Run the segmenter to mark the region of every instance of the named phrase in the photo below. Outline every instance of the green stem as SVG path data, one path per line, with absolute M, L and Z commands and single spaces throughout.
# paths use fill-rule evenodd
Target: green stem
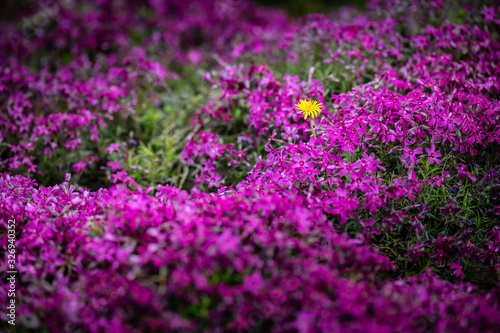
M 313 123 L 313 119 L 311 116 L 310 121 L 311 127 L 313 135 L 314 138 L 317 139 L 314 129 Z

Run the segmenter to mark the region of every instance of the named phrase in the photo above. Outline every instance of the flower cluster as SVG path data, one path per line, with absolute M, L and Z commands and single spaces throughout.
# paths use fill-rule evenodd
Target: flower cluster
M 341 329 L 352 332 L 367 327 L 371 330 L 390 330 L 416 332 L 437 327 L 451 331 L 472 329 L 490 333 L 500 328 L 495 318 L 499 311 L 498 290 L 473 294 L 471 285 L 456 285 L 438 280 L 430 271 L 408 280 L 378 282 L 375 275 L 393 269 L 391 262 L 375 248 L 367 246 L 336 230 L 321 209 L 312 207 L 313 202 L 306 197 L 288 192 L 281 194 L 277 186 L 241 185 L 237 191 L 227 189 L 224 195 L 198 193 L 193 195 L 168 186 L 158 186 L 153 197 L 151 190 L 133 191 L 118 187 L 91 192 L 65 182 L 53 187 L 38 187 L 34 181 L 21 177 L 0 176 L 2 221 L 13 218 L 18 225 L 18 248 L 24 249 L 19 255 L 19 306 L 21 325 L 37 329 L 41 323 L 50 330 L 69 332 L 79 329 L 90 332 L 111 331 L 130 332 L 134 330 L 151 331 L 177 330 L 186 331 L 226 329 L 232 331 L 257 329 L 279 331 L 286 327 L 296 331 Z M 363 223 L 366 236 L 373 232 L 371 221 Z M 7 295 L 3 289 L 0 299 L 5 302 Z
M 87 177 L 93 177 L 107 161 L 107 155 L 102 153 L 110 136 L 118 136 L 114 128 L 117 123 L 138 137 L 141 131 L 127 120 L 150 105 L 159 105 L 158 91 L 170 90 L 167 82 L 177 79 L 178 75 L 167 68 L 187 64 L 212 63 L 215 54 L 220 61 L 235 59 L 245 52 L 259 52 L 264 46 L 280 39 L 279 29 L 289 25 L 289 19 L 280 12 L 269 10 L 254 10 L 252 4 L 243 2 L 235 8 L 231 1 L 169 1 L 169 6 L 153 1 L 151 6 L 136 0 L 123 2 L 111 0 L 92 2 L 78 0 L 36 3 L 31 13 L 18 22 L 2 25 L 6 38 L 0 38 L 0 108 L 3 115 L 0 121 L 2 130 L 0 134 L 2 160 L 0 170 L 10 173 L 36 175 L 47 182 L 61 180 L 57 174 L 76 171 L 80 175 L 90 168 L 95 171 Z M 265 32 L 265 40 L 259 31 Z

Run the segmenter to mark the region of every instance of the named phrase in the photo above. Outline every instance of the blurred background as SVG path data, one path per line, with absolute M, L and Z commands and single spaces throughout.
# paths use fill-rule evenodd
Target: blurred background
M 305 14 L 318 12 L 323 13 L 327 13 L 339 7 L 348 5 L 355 6 L 361 9 L 368 0 L 249 0 L 265 6 L 281 8 L 293 17 L 299 17 Z M 0 0 L 0 20 L 14 20 L 24 11 L 29 10 L 31 6 L 37 2 L 47 3 L 59 1 L 60 2 L 69 1 L 67 0 Z
M 256 0 L 255 2 L 265 6 L 277 7 L 281 8 L 287 12 L 294 17 L 299 17 L 305 14 L 318 12 L 323 13 L 327 13 L 339 7 L 349 5 L 355 6 L 361 8 L 363 8 L 367 0 Z

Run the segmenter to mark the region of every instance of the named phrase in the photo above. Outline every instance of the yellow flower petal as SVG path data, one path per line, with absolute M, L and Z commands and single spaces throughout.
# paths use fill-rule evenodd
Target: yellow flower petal
M 311 120 L 315 118 L 321 113 L 322 103 L 318 103 L 317 101 L 313 100 L 314 101 L 310 101 L 303 99 L 305 100 L 300 100 L 299 103 L 295 104 L 296 108 L 300 111 L 301 111 L 304 116 L 304 119 L 307 119 L 307 117 L 311 117 Z

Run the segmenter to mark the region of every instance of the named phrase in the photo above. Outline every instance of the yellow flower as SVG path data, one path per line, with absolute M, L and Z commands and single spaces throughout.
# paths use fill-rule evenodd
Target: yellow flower
M 304 119 L 307 119 L 307 117 L 311 117 L 313 119 L 318 116 L 321 111 L 322 103 L 318 103 L 317 101 L 300 100 L 300 102 L 294 106 L 298 107 L 296 108 L 299 110 L 303 113 L 304 117 Z

